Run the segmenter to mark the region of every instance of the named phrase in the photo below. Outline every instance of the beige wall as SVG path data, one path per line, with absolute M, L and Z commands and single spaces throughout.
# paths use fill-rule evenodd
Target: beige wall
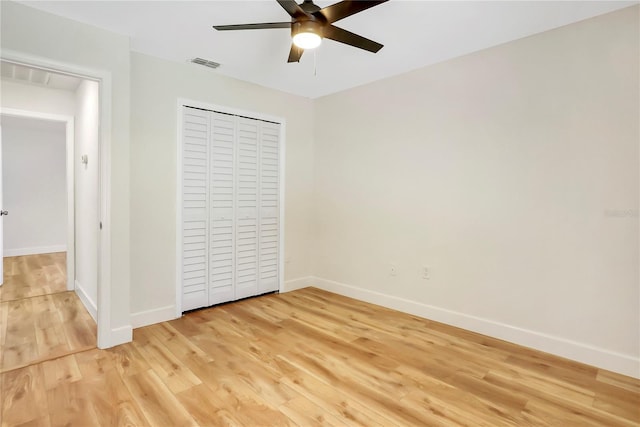
M 286 122 L 286 166 L 285 219 L 285 259 L 290 259 L 285 268 L 285 280 L 311 275 L 309 256 L 309 222 L 311 215 L 312 173 L 312 104 L 310 100 L 222 76 L 213 71 L 191 64 L 180 64 L 132 52 L 131 57 L 132 106 L 131 111 L 131 228 L 132 274 L 131 300 L 134 326 L 145 322 L 139 319 L 155 319 L 154 310 L 161 319 L 164 313 L 172 313 L 176 292 L 176 205 L 177 165 L 177 98 L 185 98 L 284 118 Z
M 111 238 L 111 258 L 109 291 L 111 303 L 110 313 L 102 313 L 109 322 L 111 342 L 104 344 L 112 344 L 131 336 L 130 322 L 129 285 L 130 273 L 129 208 L 129 41 L 127 37 L 36 10 L 10 1 L 1 1 L 0 41 L 3 55 L 9 50 L 56 62 L 61 62 L 85 68 L 95 69 L 110 73 L 112 86 L 112 104 L 110 134 L 111 148 L 111 190 L 109 197 L 111 208 L 111 228 L 102 230 Z
M 315 104 L 315 224 L 313 231 L 316 283 L 331 289 L 410 310 L 465 327 L 637 375 L 640 340 L 638 251 L 639 59 L 638 6 L 578 23 L 320 99 Z M 421 267 L 430 266 L 430 280 L 422 279 Z M 392 263 L 397 265 L 397 276 L 388 274 Z

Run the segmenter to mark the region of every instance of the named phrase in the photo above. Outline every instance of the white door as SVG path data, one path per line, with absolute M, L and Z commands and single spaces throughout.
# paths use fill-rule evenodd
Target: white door
M 279 234 L 279 154 L 280 124 L 262 122 L 261 128 L 259 172 L 260 189 L 259 194 L 259 237 L 258 250 L 259 256 L 258 293 L 261 294 L 278 290 L 279 285 L 278 276 L 279 256 L 278 252 Z
M 209 259 L 210 275 L 208 303 L 201 306 L 212 305 L 233 300 L 234 296 L 235 231 L 234 212 L 234 189 L 236 121 L 234 116 L 218 113 L 209 113 L 211 117 L 211 133 L 210 144 L 211 148 L 209 176 L 210 193 L 211 197 L 210 212 L 210 226 Z
M 237 159 L 236 192 L 237 203 L 236 214 L 236 269 L 235 299 L 245 298 L 257 294 L 258 262 L 258 154 L 259 120 L 237 117 Z
M 182 310 L 186 311 L 208 305 L 209 292 L 208 285 L 208 211 L 209 207 L 208 182 L 208 158 L 210 127 L 210 118 L 208 112 L 184 107 L 183 117 L 182 186 L 182 279 L 183 288 Z

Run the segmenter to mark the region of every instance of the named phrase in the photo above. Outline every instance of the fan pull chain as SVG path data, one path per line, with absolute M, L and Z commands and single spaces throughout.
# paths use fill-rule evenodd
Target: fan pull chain
M 314 52 L 314 77 L 317 77 L 317 49 L 315 49 Z

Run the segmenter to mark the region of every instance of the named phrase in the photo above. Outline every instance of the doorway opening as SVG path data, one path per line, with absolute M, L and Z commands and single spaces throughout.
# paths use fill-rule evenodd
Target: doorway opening
M 5 333 L 0 360 L 0 373 L 6 371 L 96 347 L 99 335 L 98 318 L 100 176 L 99 82 L 93 80 L 4 60 L 1 64 L 3 97 L 1 113 L 0 166 L 0 191 L 3 214 L 0 229 L 0 253 L 4 252 L 1 271 L 3 283 L 0 287 L 0 312 Z
M 0 121 L 2 128 L 1 164 L 2 178 L 3 221 L 2 250 L 4 261 L 3 284 L 0 288 L 0 302 L 61 292 L 74 289 L 75 264 L 74 211 L 74 182 L 71 161 L 73 157 L 73 116 L 54 115 L 8 109 L 3 109 Z

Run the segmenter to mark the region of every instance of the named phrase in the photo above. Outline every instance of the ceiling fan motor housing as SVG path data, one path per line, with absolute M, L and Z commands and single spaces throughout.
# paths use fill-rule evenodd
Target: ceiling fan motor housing
M 293 22 L 291 26 L 292 32 L 292 36 L 301 33 L 312 33 L 316 34 L 321 37 L 323 37 L 323 30 L 322 32 L 323 27 L 322 23 L 316 20 L 306 20 L 304 21 Z

